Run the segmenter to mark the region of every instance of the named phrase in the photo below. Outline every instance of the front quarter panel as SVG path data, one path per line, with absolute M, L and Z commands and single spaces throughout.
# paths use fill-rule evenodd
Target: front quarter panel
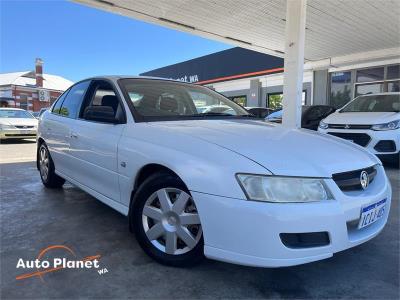
M 271 174 L 268 170 L 245 157 L 222 147 L 179 133 L 172 133 L 168 130 L 149 125 L 145 123 L 134 123 L 127 126 L 120 141 L 118 152 L 121 194 L 121 199 L 124 205 L 129 206 L 130 199 L 138 172 L 145 166 L 149 164 L 159 164 L 172 170 L 182 179 L 190 191 L 194 191 L 204 193 L 240 199 L 246 199 L 235 177 L 237 172 L 264 174 Z M 120 166 L 123 161 L 127 167 Z

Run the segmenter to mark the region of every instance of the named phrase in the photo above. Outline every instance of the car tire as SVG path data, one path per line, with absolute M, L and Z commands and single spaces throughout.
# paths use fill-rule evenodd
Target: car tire
M 190 267 L 200 262 L 204 257 L 204 244 L 202 230 L 199 217 L 192 198 L 184 183 L 177 177 L 167 172 L 160 172 L 149 177 L 140 185 L 132 201 L 129 217 L 130 227 L 133 231 L 139 244 L 146 254 L 158 262 L 165 265 L 177 267 Z M 188 222 L 187 220 L 188 213 L 196 219 L 191 225 L 183 225 Z M 149 214 L 148 210 L 157 211 L 155 218 L 152 214 Z M 165 198 L 170 205 L 169 210 L 165 207 Z M 156 235 L 152 235 L 155 231 L 159 231 Z M 180 215 L 178 211 L 182 211 Z M 186 204 L 181 204 L 185 201 Z M 165 195 L 161 197 L 158 195 Z
M 55 171 L 54 163 L 52 159 L 49 151 L 45 143 L 42 143 L 38 150 L 38 166 L 41 180 L 45 187 L 50 188 L 61 188 L 66 180 L 56 174 Z

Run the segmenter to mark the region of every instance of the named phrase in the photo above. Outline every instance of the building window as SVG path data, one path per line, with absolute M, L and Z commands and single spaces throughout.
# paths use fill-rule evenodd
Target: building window
M 354 96 L 356 97 L 360 95 L 387 92 L 394 92 L 399 90 L 399 80 L 392 80 L 400 78 L 400 65 L 392 65 L 383 67 L 357 70 L 357 75 L 356 79 Z M 386 72 L 386 78 L 384 75 Z M 363 82 L 369 82 L 367 83 L 361 83 Z
M 381 67 L 377 68 L 372 68 L 357 70 L 356 81 L 359 82 L 371 82 L 384 80 L 384 67 Z
M 351 71 L 346 72 L 337 72 L 331 73 L 330 92 L 330 103 L 333 107 L 337 108 L 341 107 L 345 104 L 351 100 Z
M 271 109 L 278 109 L 282 107 L 283 93 L 271 93 L 267 95 L 267 107 Z
M 387 69 L 387 80 L 394 79 L 400 79 L 400 65 L 394 65 L 392 66 L 388 66 Z
M 239 96 L 229 97 L 229 99 L 233 101 L 237 104 L 242 105 L 240 106 L 245 107 L 247 103 L 247 96 L 243 95 L 244 96 Z
M 283 100 L 283 92 L 278 92 L 280 93 L 268 93 L 267 96 L 267 107 L 271 109 L 278 109 L 282 108 Z M 302 105 L 305 105 L 307 96 L 307 91 L 305 90 L 303 90 L 302 95 Z
M 330 89 L 330 104 L 336 108 L 340 108 L 350 101 L 354 97 L 361 95 L 386 92 L 398 92 L 400 89 L 400 64 L 386 66 L 369 68 L 368 68 L 351 71 L 341 72 L 335 72 L 330 75 L 331 80 Z M 354 90 L 352 90 L 352 82 L 354 85 Z M 352 73 L 354 77 L 352 81 Z
M 384 92 L 384 83 L 382 82 L 378 83 L 373 83 L 358 85 L 355 86 L 355 97 L 362 95 L 371 94 L 380 93 Z
M 389 92 L 400 92 L 400 80 L 396 80 L 398 81 L 391 81 L 387 83 L 388 91 Z
M 21 94 L 20 97 L 19 101 L 20 105 L 19 109 L 20 108 L 26 110 L 28 110 L 29 105 L 28 102 L 28 95 L 24 94 Z

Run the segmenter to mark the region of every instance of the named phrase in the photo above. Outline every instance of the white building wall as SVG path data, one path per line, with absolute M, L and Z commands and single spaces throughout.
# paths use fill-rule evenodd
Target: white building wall
M 284 75 L 283 73 L 274 74 L 247 78 L 214 83 L 206 86 L 211 86 L 217 91 L 222 93 L 225 92 L 237 91 L 250 89 L 250 80 L 259 79 L 263 88 L 277 86 L 283 86 Z M 313 77 L 313 72 L 311 71 L 304 72 L 303 81 L 305 83 L 307 82 L 312 83 Z

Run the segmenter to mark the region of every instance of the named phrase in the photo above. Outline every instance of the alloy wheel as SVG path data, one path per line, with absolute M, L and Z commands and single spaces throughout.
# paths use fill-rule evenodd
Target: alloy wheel
M 47 181 L 49 173 L 50 164 L 49 163 L 49 157 L 48 152 L 46 148 L 42 146 L 40 150 L 40 155 L 39 166 L 40 174 L 43 180 L 46 181 Z
M 142 222 L 145 233 L 150 242 L 158 249 L 163 252 L 172 255 L 178 255 L 186 253 L 194 248 L 200 240 L 202 235 L 202 230 L 198 213 L 193 200 L 189 194 L 177 188 L 163 188 L 153 193 L 147 200 L 144 206 L 142 214 Z

